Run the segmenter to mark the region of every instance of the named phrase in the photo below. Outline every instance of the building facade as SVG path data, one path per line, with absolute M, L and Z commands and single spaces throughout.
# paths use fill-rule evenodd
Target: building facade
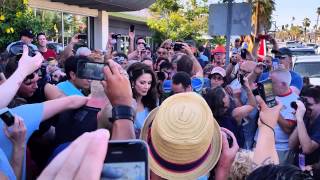
M 130 0 L 132 1 L 120 0 L 115 1 L 109 0 L 98 1 L 92 0 L 79 0 L 75 1 L 65 0 L 29 0 L 29 5 L 33 10 L 36 16 L 40 16 L 42 20 L 50 23 L 53 28 L 46 32 L 50 41 L 60 43 L 64 46 L 68 44 L 72 36 L 76 33 L 86 34 L 88 38 L 85 43 L 92 49 L 100 49 L 105 50 L 109 32 L 120 34 L 119 36 L 117 49 L 126 52 L 128 45 L 128 34 L 130 25 L 135 25 L 135 32 L 136 36 L 142 36 L 146 37 L 148 43 L 152 44 L 151 37 L 151 32 L 146 24 L 148 14 L 146 8 L 150 6 L 155 0 Z M 124 11 L 137 11 L 135 12 L 122 12 Z

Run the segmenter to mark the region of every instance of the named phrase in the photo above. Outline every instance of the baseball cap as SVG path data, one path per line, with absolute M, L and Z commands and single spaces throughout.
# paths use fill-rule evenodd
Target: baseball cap
M 20 37 L 23 36 L 29 37 L 30 38 L 34 38 L 34 35 L 32 30 L 30 29 L 25 29 L 20 32 Z
M 281 56 L 285 55 L 292 56 L 292 53 L 290 49 L 285 47 L 284 47 L 282 48 L 281 48 L 277 50 L 272 50 L 271 52 L 275 54 L 277 56 Z
M 212 69 L 214 70 L 211 71 L 211 75 L 214 74 L 219 74 L 223 77 L 227 76 L 226 75 L 226 73 L 225 69 L 224 69 L 220 67 L 216 67 Z
M 216 53 L 226 53 L 225 47 L 223 46 L 217 46 L 216 48 L 211 51 L 212 55 Z

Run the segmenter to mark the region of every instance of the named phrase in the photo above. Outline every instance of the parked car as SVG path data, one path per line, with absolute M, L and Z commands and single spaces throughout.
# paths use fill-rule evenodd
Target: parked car
M 287 41 L 286 44 L 287 49 L 288 48 L 292 48 L 303 47 L 301 42 L 297 41 Z
M 296 59 L 294 63 L 293 70 L 294 71 L 298 73 L 302 76 L 305 77 L 309 77 L 310 83 L 313 85 L 320 85 L 320 56 L 318 55 L 315 55 L 311 56 L 300 56 L 296 57 Z
M 316 53 L 314 48 L 308 47 L 299 47 L 295 48 L 289 48 L 291 51 L 293 56 L 302 56 L 311 55 L 315 55 Z

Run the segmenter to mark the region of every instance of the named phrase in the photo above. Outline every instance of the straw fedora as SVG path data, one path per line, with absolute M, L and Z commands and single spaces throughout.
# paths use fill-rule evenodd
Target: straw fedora
M 211 111 L 205 100 L 200 96 L 193 92 L 188 93 L 182 93 L 174 95 L 168 98 L 157 108 L 150 112 L 142 129 L 140 138 L 146 141 L 149 145 L 149 160 L 151 170 L 157 175 L 167 179 L 195 179 L 210 172 L 217 162 L 220 156 L 222 146 L 220 128 L 213 116 Z

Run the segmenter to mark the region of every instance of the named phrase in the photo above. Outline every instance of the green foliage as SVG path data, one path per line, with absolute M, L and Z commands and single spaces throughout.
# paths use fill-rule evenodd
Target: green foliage
M 177 40 L 190 39 L 197 39 L 202 33 L 207 32 L 208 26 L 208 9 L 207 0 L 186 0 L 182 1 L 176 0 L 157 0 L 149 9 L 153 17 L 148 19 L 147 24 L 155 33 L 155 37 L 160 41 L 167 39 Z
M 0 40 L 0 51 L 3 51 L 9 43 L 19 40 L 19 32 L 25 28 L 32 29 L 35 34 L 49 28 L 49 25 L 46 23 L 41 21 L 41 19 L 36 17 L 32 11 L 27 5 L 27 0 L 2 0 L 0 3 L 0 35 L 1 33 Z

